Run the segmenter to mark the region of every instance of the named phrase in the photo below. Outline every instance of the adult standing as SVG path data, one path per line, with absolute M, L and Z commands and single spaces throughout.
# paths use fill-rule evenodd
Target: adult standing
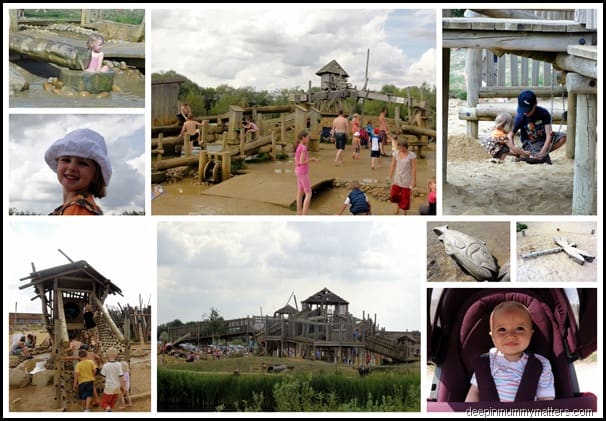
M 379 116 L 379 126 L 380 146 L 381 156 L 387 156 L 385 153 L 385 145 L 387 142 L 387 136 L 389 133 L 386 120 L 387 111 L 387 107 L 383 107 L 383 108 Z
M 331 133 L 335 138 L 336 150 L 336 157 L 334 163 L 338 166 L 343 164 L 343 158 L 342 156 L 345 149 L 345 145 L 347 141 L 347 134 L 349 131 L 349 125 L 348 121 L 343 114 L 343 110 L 339 110 L 338 116 L 334 119 L 332 128 Z

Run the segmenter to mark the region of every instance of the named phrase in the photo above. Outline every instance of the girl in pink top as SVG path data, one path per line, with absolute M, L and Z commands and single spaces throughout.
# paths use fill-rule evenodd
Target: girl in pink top
M 307 146 L 309 139 L 309 134 L 305 129 L 298 134 L 295 146 L 295 172 L 297 179 L 297 215 L 306 215 L 310 205 L 312 195 L 311 184 L 309 174 L 309 162 L 317 162 L 318 158 L 308 156 Z
M 93 72 L 108 72 L 110 68 L 106 65 L 103 65 L 104 53 L 100 51 L 104 42 L 104 38 L 100 35 L 93 32 L 88 38 L 87 43 L 87 47 L 91 53 L 91 57 L 86 71 Z

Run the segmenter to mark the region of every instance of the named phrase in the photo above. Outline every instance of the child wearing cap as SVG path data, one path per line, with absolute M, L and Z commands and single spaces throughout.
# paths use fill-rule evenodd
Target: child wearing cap
M 78 129 L 69 133 L 62 138 L 55 141 L 45 153 L 45 159 L 50 168 L 57 173 L 57 178 L 63 189 L 63 203 L 49 215 L 103 215 L 102 209 L 95 202 L 93 197 L 102 198 L 106 196 L 106 188 L 109 183 L 112 171 L 104 138 L 98 133 L 90 129 Z
M 561 147 L 566 141 L 566 134 L 552 131 L 552 118 L 548 110 L 542 107 L 537 105 L 537 99 L 535 93 L 530 90 L 525 90 L 520 93 L 518 97 L 518 103 L 517 114 L 514 120 L 513 128 L 508 134 L 509 140 L 513 143 L 514 136 L 519 130 L 523 150 L 529 152 L 529 157 L 523 159 L 530 163 L 544 163 L 551 164 L 551 160 L 549 156 L 549 152 L 554 151 Z

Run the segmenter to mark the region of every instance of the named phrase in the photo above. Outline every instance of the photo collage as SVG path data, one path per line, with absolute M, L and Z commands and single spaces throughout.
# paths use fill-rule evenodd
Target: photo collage
M 254 417 L 278 411 L 282 416 L 391 417 L 603 417 L 602 302 L 602 144 L 603 91 L 597 87 L 602 67 L 602 8 L 596 3 L 534 6 L 409 4 L 354 8 L 328 4 L 140 4 L 131 9 L 107 4 L 82 4 L 85 8 L 59 8 L 62 4 L 3 4 L 4 55 L 3 326 L 6 331 L 3 416 L 10 419 L 36 412 L 53 419 L 67 412 L 126 413 L 134 417 Z

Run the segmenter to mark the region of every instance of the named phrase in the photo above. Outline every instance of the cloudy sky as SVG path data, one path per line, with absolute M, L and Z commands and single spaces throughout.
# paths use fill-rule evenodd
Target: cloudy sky
M 145 207 L 145 133 L 144 115 L 71 114 L 33 115 L 13 114 L 9 116 L 9 207 L 46 215 L 62 203 L 62 189 L 55 174 L 47 165 L 44 158 L 45 152 L 55 140 L 76 129 L 89 128 L 102 134 L 105 138 L 113 171 L 105 198 L 96 200 L 106 215 L 119 214 L 125 211 L 143 211 Z M 5 189 L 7 184 L 5 177 Z
M 426 259 L 423 245 L 406 239 L 424 239 L 423 226 L 416 221 L 392 219 L 354 222 L 350 221 L 330 221 L 293 222 L 276 220 L 270 221 L 244 221 L 158 222 L 158 324 L 178 319 L 183 322 L 199 320 L 214 306 L 225 319 L 271 314 L 286 304 L 293 291 L 300 309 L 302 301 L 325 287 L 350 303 L 349 311 L 360 319 L 363 312 L 377 318 L 377 323 L 388 330 L 420 330 L 420 286 Z M 293 299 L 289 304 L 295 306 Z
M 4 310 L 14 312 L 16 306 L 18 312 L 40 313 L 42 309 L 39 299 L 31 301 L 35 291 L 31 288 L 19 290 L 20 286 L 29 283 L 20 279 L 29 276 L 32 271 L 32 262 L 38 271 L 70 263 L 58 250 L 59 248 L 74 261 L 85 260 L 99 273 L 109 279 L 122 290 L 124 297 L 117 295 L 110 295 L 104 303 L 114 306 L 127 304 L 139 306 L 139 295 L 145 305 L 150 304 L 154 305 L 155 294 L 155 222 L 143 217 L 85 218 L 60 218 L 22 217 L 28 221 L 12 221 L 4 224 L 3 242 L 4 246 L 3 284 Z
M 198 6 L 167 10 L 152 10 L 151 38 L 152 72 L 173 70 L 204 87 L 214 87 L 224 83 L 234 87 L 251 87 L 258 91 L 300 87 L 307 90 L 309 80 L 318 87 L 321 79 L 314 74 L 334 58 L 350 75 L 348 81 L 359 88 L 363 88 L 367 49 L 370 49 L 368 89 L 379 90 L 385 83 L 400 87 L 421 85 L 424 81 L 435 86 L 436 11 L 429 9 L 353 9 L 345 10 L 320 4 L 251 5 L 221 9 Z

